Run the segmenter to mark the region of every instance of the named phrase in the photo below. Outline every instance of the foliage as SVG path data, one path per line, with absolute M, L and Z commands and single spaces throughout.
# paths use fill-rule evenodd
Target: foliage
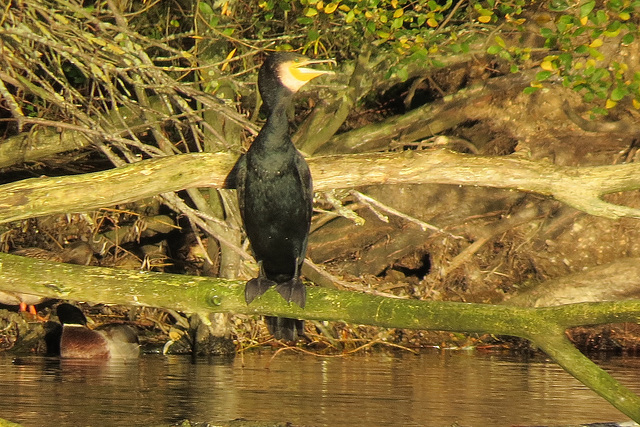
M 553 77 L 559 78 L 563 85 L 581 93 L 586 102 L 599 101 L 592 110 L 595 113 L 606 114 L 606 110 L 615 107 L 618 102 L 626 98 L 631 99 L 635 108 L 640 108 L 640 71 L 634 69 L 628 54 L 630 50 L 637 49 L 638 27 L 632 18 L 640 11 L 640 1 L 609 0 L 597 8 L 595 0 L 590 0 L 574 6 L 564 1 L 550 2 L 549 10 L 557 13 L 554 24 L 541 28 L 540 32 L 545 40 L 545 48 L 558 52 L 545 56 L 540 65 L 541 69 L 531 87 L 530 92 L 541 87 L 543 82 Z
M 253 21 L 259 29 L 256 35 L 267 36 L 287 35 L 298 40 L 303 50 L 317 54 L 352 58 L 365 46 L 374 46 L 378 52 L 393 58 L 385 76 L 405 80 L 411 77 L 410 69 L 426 69 L 444 65 L 444 59 L 454 55 L 488 53 L 506 62 L 512 73 L 531 66 L 532 53 L 542 52 L 546 56 L 538 59 L 541 70 L 527 92 L 533 92 L 552 79 L 582 94 L 585 102 L 595 102 L 593 112 L 604 113 L 623 99 L 631 99 L 636 108 L 640 108 L 640 72 L 632 66 L 633 55 L 619 56 L 620 52 L 630 52 L 637 47 L 638 28 L 636 22 L 640 0 L 619 0 L 570 2 L 566 0 L 553 0 L 542 4 L 523 0 L 472 0 L 468 2 L 449 0 L 330 0 L 259 0 L 257 7 L 261 12 L 261 18 Z M 543 41 L 540 46 L 531 45 L 523 40 L 532 29 Z
M 322 53 L 345 57 L 354 57 L 364 46 L 373 46 L 381 53 L 387 53 L 394 58 L 393 65 L 388 71 L 386 77 L 394 75 L 405 81 L 409 76 L 409 66 L 418 63 L 423 69 L 443 65 L 441 58 L 452 55 L 468 53 L 474 49 L 479 49 L 481 41 L 479 35 L 491 31 L 496 13 L 519 13 L 521 5 L 496 4 L 492 1 L 486 2 L 472 1 L 468 5 L 464 2 L 425 0 L 412 1 L 404 0 L 335 0 L 328 2 L 321 0 L 295 0 L 291 1 L 261 0 L 259 6 L 265 13 L 264 18 L 269 21 L 279 16 L 287 16 L 288 12 L 296 13 L 284 26 L 291 32 L 301 31 L 305 38 L 303 50 L 312 50 L 314 54 Z M 516 4 L 525 2 L 516 0 Z

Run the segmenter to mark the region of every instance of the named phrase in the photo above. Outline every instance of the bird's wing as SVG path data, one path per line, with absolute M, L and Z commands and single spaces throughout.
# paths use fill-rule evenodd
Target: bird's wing
M 313 208 L 313 187 L 311 174 L 307 163 L 303 156 L 299 152 L 295 160 L 300 181 L 305 189 L 304 193 L 304 204 L 307 209 L 306 216 L 308 222 L 310 225 Z M 308 239 L 308 234 L 307 234 L 302 245 L 301 255 L 298 261 L 298 268 L 301 268 L 303 262 L 306 255 L 306 251 Z
M 313 190 L 312 179 L 310 171 L 307 163 L 303 157 L 299 152 L 295 159 L 296 165 L 296 169 L 298 172 L 300 181 L 305 189 L 304 195 L 305 199 L 305 205 L 308 206 L 308 218 L 311 218 L 312 211 L 313 197 Z
M 234 166 L 232 170 L 234 174 L 233 177 L 238 199 L 240 212 L 243 220 L 244 221 L 245 204 L 244 200 L 244 192 L 247 169 L 246 155 L 242 155 L 238 160 Z

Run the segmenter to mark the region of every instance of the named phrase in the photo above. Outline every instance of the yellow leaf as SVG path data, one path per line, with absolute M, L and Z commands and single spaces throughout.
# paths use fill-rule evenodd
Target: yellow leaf
M 310 17 L 316 16 L 318 13 L 318 11 L 314 8 L 308 8 L 306 12 L 305 11 L 305 16 Z
M 227 61 L 234 57 L 235 54 L 237 50 L 237 48 L 233 48 L 235 49 L 232 49 L 229 53 L 226 58 L 226 62 Z
M 491 16 L 489 15 L 483 15 L 478 17 L 478 21 L 480 21 L 482 23 L 489 23 L 491 20 Z
M 589 47 L 596 48 L 597 48 L 603 45 L 603 40 L 599 38 L 596 38 L 598 39 L 594 39 L 590 44 Z
M 640 101 L 636 100 L 638 99 L 634 99 L 633 98 L 632 103 L 635 109 L 640 109 Z
M 540 64 L 540 66 L 543 70 L 552 71 L 554 70 L 553 62 L 546 60 Z
M 324 11 L 326 14 L 330 14 L 334 12 L 338 7 L 338 3 L 333 2 L 328 4 L 327 5 L 324 9 Z
M 394 18 L 398 18 L 404 15 L 404 10 L 402 9 L 396 9 L 393 15 Z
M 69 23 L 69 21 L 64 15 L 54 14 L 55 19 L 64 25 L 68 25 Z
M 323 1 L 319 1 L 316 5 L 316 9 L 319 11 L 322 11 L 324 8 L 324 3 Z
M 340 11 L 348 12 L 352 9 L 348 6 L 343 4 L 339 6 Z
M 391 0 L 391 6 L 395 9 L 397 8 L 398 4 L 398 0 Z
M 118 55 L 122 55 L 126 52 L 118 46 L 114 44 L 108 43 L 105 47 L 106 50 L 110 52 L 114 53 Z
M 616 106 L 617 104 L 617 102 L 615 101 L 610 100 L 612 99 L 607 99 L 606 103 L 605 104 L 605 108 L 610 109 Z
M 345 18 L 345 22 L 348 24 L 349 24 L 354 21 L 355 17 L 355 14 L 352 9 L 351 11 L 348 12 Z
M 225 71 L 229 64 L 229 60 L 234 56 L 237 50 L 237 48 L 233 48 L 227 56 L 221 68 L 221 71 Z
M 88 38 L 87 39 L 93 43 L 97 44 L 104 47 L 108 43 L 104 40 L 90 35 L 86 37 Z
M 586 25 L 588 22 L 588 16 L 585 16 L 580 19 L 581 26 L 582 25 Z
M 430 27 L 434 28 L 438 26 L 438 22 L 437 20 L 433 18 L 429 18 L 427 21 L 427 25 Z
M 619 15 L 620 19 L 624 21 L 629 20 L 630 18 L 630 14 L 627 12 L 621 12 Z

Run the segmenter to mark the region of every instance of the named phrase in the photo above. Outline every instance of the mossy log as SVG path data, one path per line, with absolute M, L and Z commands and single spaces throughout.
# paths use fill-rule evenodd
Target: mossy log
M 528 308 L 479 304 L 398 299 L 337 290 L 309 287 L 306 309 L 287 304 L 275 291 L 269 291 L 249 305 L 244 302 L 244 282 L 214 278 L 80 266 L 50 262 L 0 253 L 0 289 L 72 300 L 167 308 L 204 315 L 222 312 L 283 316 L 314 320 L 340 321 L 386 327 L 484 333 L 522 337 L 529 340 L 545 352 L 571 374 L 606 399 L 623 413 L 636 421 L 640 421 L 640 398 L 580 353 L 566 338 L 565 329 L 575 326 L 623 322 L 640 322 L 640 300 L 613 302 L 572 304 L 555 307 Z

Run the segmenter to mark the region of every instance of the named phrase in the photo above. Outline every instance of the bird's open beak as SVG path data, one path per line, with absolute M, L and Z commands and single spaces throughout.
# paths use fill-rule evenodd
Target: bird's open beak
M 322 75 L 329 74 L 334 74 L 334 72 L 329 70 L 323 70 L 311 68 L 307 68 L 307 66 L 312 65 L 326 63 L 330 63 L 336 65 L 336 61 L 332 59 L 316 60 L 309 59 L 300 62 L 294 63 L 290 66 L 291 73 L 295 78 L 301 81 L 307 82 L 313 79 Z

